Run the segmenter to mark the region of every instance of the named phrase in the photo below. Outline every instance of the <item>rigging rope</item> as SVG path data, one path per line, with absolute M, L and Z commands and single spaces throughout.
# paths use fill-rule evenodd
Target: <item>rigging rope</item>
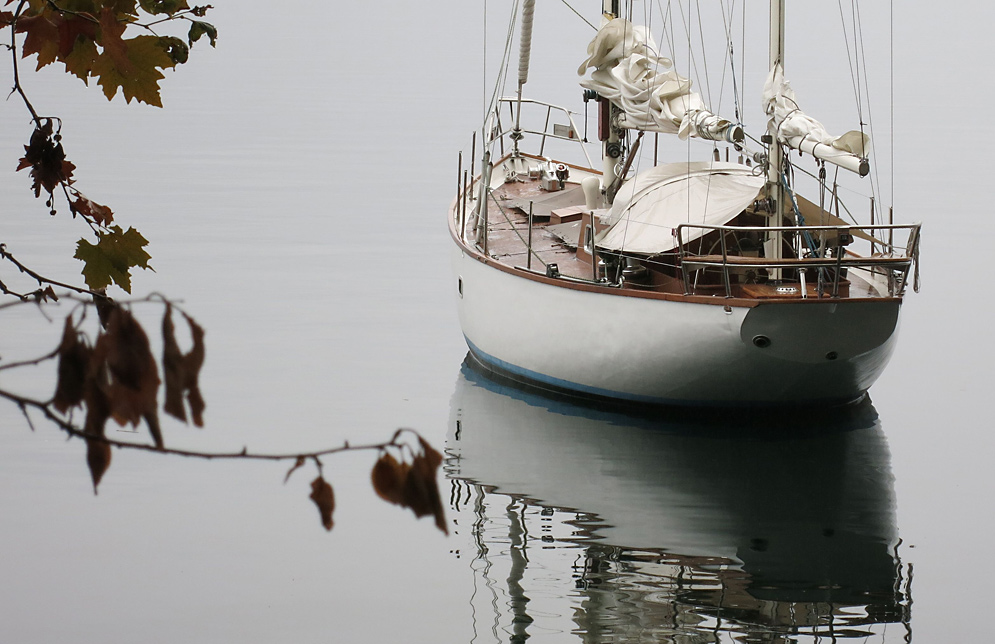
M 491 116 L 495 111 L 500 97 L 506 84 L 508 69 L 513 40 L 515 26 L 517 22 L 518 8 L 520 4 L 520 0 L 514 0 L 512 8 L 512 14 L 509 24 L 508 32 L 506 36 L 505 48 L 501 64 L 495 84 L 493 93 L 489 104 L 484 116 L 484 127 L 489 121 Z M 489 140 L 490 133 L 482 131 L 484 145 L 493 144 L 493 140 Z
M 727 18 L 725 8 L 725 0 L 722 0 L 721 10 L 728 47 L 729 61 L 732 83 L 735 116 L 738 123 L 742 123 L 741 114 L 740 96 L 736 80 L 735 65 L 735 58 L 734 45 L 731 31 L 735 6 L 735 0 L 731 0 L 728 19 Z M 724 70 L 722 87 L 724 87 Z
M 598 28 L 593 24 L 576 9 L 567 2 L 567 0 L 560 0 L 565 5 L 584 22 L 589 26 L 596 31 Z
M 875 159 L 877 159 L 876 140 L 874 129 L 874 122 L 871 109 L 870 93 L 868 81 L 866 58 L 859 4 L 855 1 L 856 15 L 859 39 L 859 50 L 864 72 L 863 76 L 864 90 L 864 96 L 867 103 L 867 111 L 868 127 L 871 137 L 871 150 Z M 873 171 L 871 178 L 872 195 L 881 195 L 880 176 L 876 162 L 872 167 Z
M 890 0 L 889 5 L 889 73 L 890 95 L 890 118 L 889 120 L 890 130 L 890 202 L 893 207 L 895 202 L 894 196 L 895 182 L 895 153 L 894 139 L 895 133 L 894 110 L 894 1 Z
M 709 105 L 711 110 L 717 113 L 720 109 L 721 105 L 721 97 L 718 105 L 712 102 L 711 89 L 709 78 L 705 42 L 701 16 L 700 3 L 696 3 L 699 36 L 699 40 L 701 47 L 705 82 Z
M 741 44 L 742 42 L 740 73 L 740 86 L 745 87 L 745 68 L 746 32 L 746 3 L 745 0 L 742 4 L 741 21 Z M 745 113 L 741 124 L 743 125 L 745 131 Z
M 861 133 L 863 133 L 864 120 L 862 112 L 863 106 L 863 100 L 861 94 L 861 84 L 860 80 L 861 76 L 860 62 L 858 42 L 859 29 L 857 25 L 857 21 L 856 0 L 851 0 L 851 20 L 853 24 L 854 54 L 854 64 L 856 72 L 856 76 L 854 80 L 857 90 L 857 103 L 859 124 Z
M 850 0 L 851 6 L 850 27 L 842 5 L 842 0 L 837 1 L 851 76 L 851 80 L 861 133 L 863 134 L 866 126 L 870 134 L 870 146 L 870 156 L 878 157 L 876 147 L 876 138 L 870 102 L 870 93 L 867 70 L 866 53 L 863 36 L 859 0 Z M 874 163 L 869 181 L 871 197 L 882 194 L 878 164 Z M 851 52 L 850 29 L 852 29 L 853 48 Z M 864 117 L 865 101 L 867 116 L 866 122 Z M 892 96 L 892 115 L 893 113 L 893 94 Z M 892 160 L 894 152 L 892 144 Z M 872 218 L 872 224 L 876 223 Z
M 487 104 L 487 83 L 486 79 L 487 73 L 487 17 L 488 11 L 487 0 L 483 0 L 483 7 L 482 52 L 482 104 Z M 486 121 L 486 115 L 490 110 L 485 110 L 485 123 Z M 477 160 L 473 159 L 470 164 L 475 164 Z
M 696 58 L 694 54 L 692 38 L 690 27 L 690 23 L 684 12 L 682 0 L 678 0 L 678 6 L 681 13 L 681 17 L 688 46 L 688 56 L 690 60 L 691 66 L 696 76 L 701 79 L 702 75 L 698 70 Z M 707 67 L 704 75 L 708 100 L 711 104 L 710 89 L 708 86 Z
M 842 0 L 838 0 L 838 4 L 843 31 L 844 42 L 846 49 L 848 63 L 851 73 L 851 78 L 854 94 L 854 98 L 857 104 L 858 114 L 858 118 L 862 123 L 861 107 L 859 93 L 859 86 L 857 82 L 857 73 L 854 69 L 854 56 L 851 54 L 849 38 L 844 12 L 842 5 Z

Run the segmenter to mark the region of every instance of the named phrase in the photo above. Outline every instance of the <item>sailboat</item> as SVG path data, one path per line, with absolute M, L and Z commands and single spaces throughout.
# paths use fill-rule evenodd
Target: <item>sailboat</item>
M 603 0 L 600 21 L 579 71 L 578 101 L 596 108 L 597 142 L 587 143 L 587 118 L 572 110 L 523 94 L 530 72 L 535 0 L 516 0 L 499 83 L 467 162 L 459 156 L 456 194 L 448 213 L 459 318 L 472 360 L 488 370 L 539 387 L 585 397 L 647 404 L 755 406 L 846 403 L 861 399 L 883 371 L 895 347 L 901 307 L 908 285 L 918 288 L 919 224 L 899 224 L 870 197 L 867 221 L 858 222 L 856 205 L 843 198 L 839 172 L 857 179 L 871 175 L 871 142 L 863 127 L 835 137 L 804 111 L 784 73 L 784 0 L 770 1 L 769 66 L 760 97 L 765 115 L 763 132 L 752 132 L 741 122 L 739 97 L 734 118 L 716 114 L 658 46 L 650 29 L 622 16 L 618 0 Z M 517 28 L 520 40 L 516 93 L 500 94 L 511 69 L 512 35 Z M 658 159 L 660 140 L 688 141 L 687 152 L 670 159 Z M 808 199 L 795 190 L 807 172 L 816 186 Z

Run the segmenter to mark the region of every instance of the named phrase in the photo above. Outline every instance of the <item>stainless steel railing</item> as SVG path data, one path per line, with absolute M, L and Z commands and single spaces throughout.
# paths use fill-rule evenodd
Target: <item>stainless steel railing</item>
M 733 297 L 732 271 L 792 269 L 798 271 L 802 285 L 800 296 L 806 298 L 808 290 L 804 287 L 808 270 L 813 271 L 817 277 L 817 292 L 820 298 L 825 290 L 832 297 L 839 297 L 840 281 L 845 269 L 862 270 L 887 275 L 889 295 L 898 296 L 905 292 L 910 271 L 917 270 L 918 265 L 920 224 L 896 225 L 794 226 L 773 227 L 721 226 L 698 224 L 681 224 L 675 231 L 678 247 L 678 259 L 686 296 L 696 290 L 690 274 L 709 268 L 720 268 L 726 297 Z M 740 247 L 739 238 L 748 234 L 763 237 L 773 232 L 794 234 L 795 256 L 786 258 L 753 257 L 729 253 L 729 235 L 736 239 L 735 247 Z M 699 232 L 688 243 L 717 231 L 720 254 L 691 252 L 684 241 L 692 230 Z M 872 247 L 884 251 L 865 256 L 848 251 L 845 247 L 858 238 L 869 241 Z M 905 245 L 895 244 L 895 233 L 904 234 Z M 874 234 L 879 231 L 887 233 L 888 241 L 881 240 Z
M 525 116 L 526 126 L 516 127 L 516 118 L 515 109 L 518 104 L 518 97 L 502 97 L 485 121 L 484 128 L 486 144 L 497 143 L 501 157 L 505 154 L 505 138 L 518 137 L 532 135 L 540 137 L 539 148 L 535 153 L 539 156 L 544 155 L 547 142 L 551 139 L 577 143 L 589 167 L 594 167 L 593 163 L 574 119 L 575 113 L 561 106 L 532 99 L 521 98 L 521 106 L 530 113 Z M 555 114 L 566 118 L 567 124 L 551 122 Z M 507 106 L 508 114 L 505 122 L 501 114 L 503 106 Z M 539 119 L 544 119 L 541 130 L 538 125 Z

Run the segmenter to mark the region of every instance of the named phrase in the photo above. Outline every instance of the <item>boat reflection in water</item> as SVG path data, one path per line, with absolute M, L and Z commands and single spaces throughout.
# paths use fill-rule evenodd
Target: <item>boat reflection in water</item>
M 474 641 L 554 641 L 780 642 L 841 640 L 910 641 L 911 568 L 900 561 L 888 448 L 875 411 L 869 402 L 830 413 L 824 410 L 789 411 L 784 417 L 707 418 L 685 411 L 658 410 L 635 416 L 549 398 L 483 377 L 467 361 L 461 369 L 453 399 L 447 447 L 452 509 L 472 557 Z

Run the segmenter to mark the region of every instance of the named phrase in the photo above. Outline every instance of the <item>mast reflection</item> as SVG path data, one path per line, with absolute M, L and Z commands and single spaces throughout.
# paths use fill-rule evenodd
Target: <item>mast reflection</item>
M 874 408 L 869 402 L 838 410 L 792 410 L 779 415 L 707 414 L 658 409 L 634 414 L 579 405 L 564 399 L 553 399 L 482 376 L 466 361 L 455 385 L 447 447 L 452 507 L 474 545 L 474 641 L 522 642 L 541 633 L 540 641 L 787 642 L 876 637 L 886 641 L 910 641 L 910 569 L 900 561 L 889 450 Z

